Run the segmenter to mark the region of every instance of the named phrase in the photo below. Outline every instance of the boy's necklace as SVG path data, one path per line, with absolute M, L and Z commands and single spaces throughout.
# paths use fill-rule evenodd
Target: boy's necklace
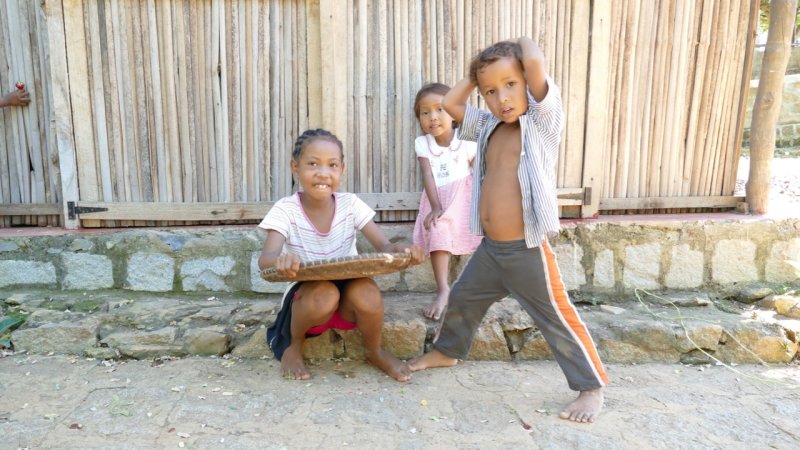
M 439 153 L 434 152 L 433 147 L 430 142 L 432 139 L 430 135 L 426 135 L 426 142 L 428 146 L 429 151 L 433 156 L 437 157 L 441 156 L 444 152 L 444 150 L 439 151 Z M 455 135 L 454 135 L 447 147 L 451 152 L 455 152 L 460 148 L 462 141 L 459 139 L 455 148 L 452 147 L 452 144 L 455 139 Z

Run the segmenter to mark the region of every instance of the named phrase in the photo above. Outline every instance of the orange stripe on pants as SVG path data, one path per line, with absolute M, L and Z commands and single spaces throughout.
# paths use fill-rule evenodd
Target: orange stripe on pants
M 547 271 L 550 284 L 550 289 L 561 315 L 566 320 L 567 324 L 581 344 L 585 353 L 586 353 L 590 360 L 596 373 L 602 381 L 604 385 L 608 385 L 608 378 L 598 354 L 594 343 L 585 325 L 578 315 L 576 309 L 570 302 L 557 265 L 555 255 L 551 249 L 549 244 L 546 240 L 540 244 L 546 259 Z

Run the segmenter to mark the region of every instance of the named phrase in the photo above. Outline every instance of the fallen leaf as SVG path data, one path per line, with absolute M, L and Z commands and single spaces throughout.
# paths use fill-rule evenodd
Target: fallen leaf
M 528 424 L 523 422 L 522 425 L 525 430 L 530 430 L 532 428 L 531 425 Z
M 168 432 L 169 433 L 175 432 L 176 429 L 173 427 L 169 429 Z

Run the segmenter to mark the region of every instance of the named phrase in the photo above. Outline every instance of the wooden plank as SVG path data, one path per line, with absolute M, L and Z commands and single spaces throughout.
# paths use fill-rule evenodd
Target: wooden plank
M 607 134 L 609 122 L 608 106 L 609 100 L 610 76 L 608 68 L 611 46 L 612 7 L 610 2 L 593 2 L 591 14 L 591 43 L 589 69 L 587 80 L 586 132 L 584 138 L 584 152 L 583 157 L 584 165 L 581 186 L 593 188 L 592 202 L 582 207 L 581 217 L 592 217 L 598 214 L 599 199 L 606 194 L 603 191 L 605 170 L 604 170 L 610 145 Z M 595 162 L 588 164 L 584 163 L 588 161 Z
M 627 198 L 607 198 L 600 201 L 599 209 L 602 211 L 607 210 L 626 210 L 649 209 L 688 208 L 735 208 L 739 203 L 744 201 L 744 197 L 740 196 L 689 196 L 685 197 L 649 197 Z
M 156 162 L 156 179 L 155 188 L 158 200 L 163 202 L 169 201 L 167 185 L 166 158 L 163 106 L 161 99 L 163 98 L 161 84 L 159 54 L 159 31 L 156 16 L 156 8 L 154 0 L 148 0 L 146 6 L 147 32 L 146 47 L 149 60 L 149 70 L 148 84 L 153 96 L 150 106 L 153 112 L 152 116 L 154 131 L 153 139 Z
M 36 203 L 14 204 L 5 203 L 0 205 L 0 216 L 21 216 L 44 215 L 57 215 L 61 214 L 61 207 L 59 204 L 41 203 Z
M 129 152 L 130 163 L 129 167 L 135 168 L 135 172 L 138 176 L 139 191 L 142 201 L 153 201 L 153 185 L 151 171 L 150 120 L 151 116 L 148 112 L 148 101 L 152 96 L 152 89 L 148 90 L 148 84 L 152 82 L 149 76 L 149 58 L 145 58 L 145 40 L 147 33 L 143 26 L 140 11 L 141 2 L 130 4 L 126 12 L 131 19 L 132 27 L 130 51 L 133 57 L 133 64 L 129 73 L 133 79 L 134 93 L 134 114 L 137 139 L 136 140 L 136 152 Z
M 222 37 L 220 21 L 221 7 L 221 0 L 212 0 L 211 9 L 211 51 L 209 60 L 211 84 L 211 93 L 212 101 L 211 105 L 213 117 L 214 142 L 209 151 L 214 155 L 209 157 L 211 168 L 210 172 L 211 200 L 227 200 L 222 194 L 224 187 L 221 173 L 223 166 L 221 147 L 225 145 L 222 139 L 224 118 L 222 110 L 222 91 L 220 78 L 221 76 L 222 62 L 220 58 L 220 50 Z
M 558 162 L 564 167 L 564 178 L 561 186 L 581 186 L 584 169 L 585 130 L 586 126 L 588 84 L 590 79 L 587 75 L 589 71 L 589 36 L 591 8 L 590 0 L 578 0 L 572 9 L 573 14 L 569 25 L 570 31 L 570 41 L 569 72 L 564 76 L 568 81 L 569 88 L 564 106 L 566 111 L 565 120 L 567 139 L 565 143 L 565 160 Z M 598 144 L 603 141 L 593 141 Z
M 105 103 L 105 109 L 109 117 L 107 118 L 109 147 L 114 149 L 109 160 L 109 168 L 112 181 L 112 201 L 118 201 L 125 200 L 125 186 L 123 172 L 122 151 L 123 145 L 122 124 L 119 95 L 120 91 L 117 73 L 117 48 L 115 38 L 116 34 L 115 19 L 115 7 L 112 3 L 116 4 L 116 0 L 105 0 L 103 7 L 103 13 L 105 25 L 105 33 L 104 37 L 105 49 L 103 64 L 103 71 L 106 96 Z
M 94 125 L 91 120 L 84 119 L 92 116 L 92 111 L 89 84 L 88 61 L 86 50 L 86 37 L 83 18 L 83 0 L 64 0 L 64 29 L 66 34 L 70 36 L 66 41 L 69 72 L 70 95 L 72 99 L 72 112 L 75 137 L 75 147 L 78 165 L 78 178 L 80 186 L 80 195 L 82 199 L 91 200 L 99 200 L 99 186 L 97 176 L 97 166 L 95 158 L 94 131 Z
M 187 36 L 185 22 L 185 8 L 193 7 L 185 2 L 175 5 L 173 17 L 176 53 L 172 54 L 178 69 L 176 92 L 178 132 L 180 147 L 180 158 L 183 180 L 181 184 L 184 201 L 196 201 L 196 196 L 194 183 L 195 177 L 195 168 L 192 142 L 193 138 L 190 126 L 190 101 L 189 96 L 193 96 L 190 90 L 190 67 L 186 52 L 186 42 Z
M 79 201 L 77 171 L 77 164 L 75 154 L 75 142 L 73 138 L 73 129 L 69 88 L 65 34 L 62 5 L 60 0 L 46 0 L 44 6 L 47 22 L 48 47 L 50 54 L 50 72 L 54 115 L 51 123 L 55 128 L 55 132 L 61 182 L 61 204 L 62 224 L 67 229 L 77 229 L 79 225 L 79 220 L 71 220 L 67 218 L 67 201 Z

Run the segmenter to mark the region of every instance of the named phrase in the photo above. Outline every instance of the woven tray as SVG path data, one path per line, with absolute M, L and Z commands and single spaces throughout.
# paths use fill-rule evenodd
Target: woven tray
M 368 277 L 396 272 L 407 268 L 411 262 L 411 255 L 404 253 L 369 253 L 358 255 L 301 263 L 300 268 L 295 277 L 290 278 L 280 275 L 275 268 L 267 268 L 261 272 L 262 279 L 272 282 L 329 280 L 339 280 L 355 278 Z

